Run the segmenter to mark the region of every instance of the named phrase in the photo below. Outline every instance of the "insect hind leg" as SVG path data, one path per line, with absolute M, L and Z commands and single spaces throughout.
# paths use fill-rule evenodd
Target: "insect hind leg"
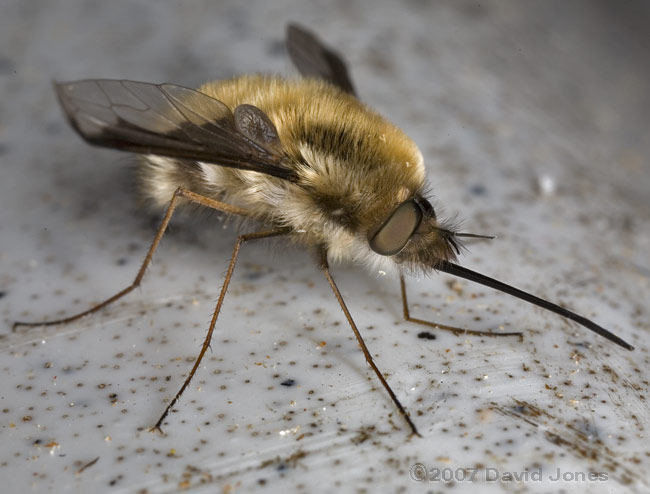
M 15 332 L 17 328 L 22 326 L 27 327 L 48 326 L 65 324 L 73 322 L 83 317 L 99 311 L 126 295 L 139 286 L 147 268 L 150 263 L 157 248 L 165 232 L 180 199 L 184 198 L 194 203 L 230 214 L 245 216 L 250 215 L 249 211 L 241 208 L 217 201 L 195 193 L 187 189 L 179 187 L 174 193 L 158 230 L 142 264 L 135 278 L 131 284 L 122 290 L 105 300 L 87 310 L 74 315 L 59 319 L 40 322 L 33 322 L 15 321 L 11 330 Z
M 412 322 L 434 328 L 452 332 L 456 335 L 463 335 L 486 336 L 494 337 L 507 336 L 516 336 L 521 339 L 523 337 L 523 333 L 519 332 L 505 332 L 501 333 L 486 331 L 480 331 L 460 328 L 452 326 L 441 324 L 412 317 L 409 309 L 404 275 L 400 274 L 400 284 L 403 307 L 403 315 L 406 321 Z

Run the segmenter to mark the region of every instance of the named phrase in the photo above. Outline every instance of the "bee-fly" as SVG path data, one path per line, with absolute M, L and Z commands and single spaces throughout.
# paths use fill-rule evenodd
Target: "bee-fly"
M 152 429 L 158 430 L 190 382 L 208 348 L 242 245 L 248 241 L 281 236 L 316 253 L 322 270 L 368 362 L 415 435 L 419 435 L 412 420 L 374 362 L 330 272 L 330 262 L 350 261 L 399 273 L 404 315 L 407 320 L 460 333 L 499 335 L 522 335 L 518 333 L 484 333 L 440 325 L 409 316 L 404 274 L 441 271 L 500 290 L 572 320 L 630 351 L 633 347 L 596 323 L 554 304 L 456 264 L 462 237 L 481 237 L 457 231 L 439 217 L 425 193 L 426 183 L 422 153 L 409 137 L 359 100 L 342 58 L 301 27 L 290 25 L 287 32 L 288 53 L 304 78 L 296 80 L 257 75 L 207 83 L 197 90 L 170 84 L 155 84 L 122 80 L 87 80 L 55 84 L 58 99 L 71 125 L 88 143 L 139 154 L 139 184 L 142 195 L 167 211 L 143 263 L 132 284 L 92 309 L 63 319 L 37 323 L 15 323 L 30 326 L 67 323 L 106 307 L 138 286 L 178 205 L 192 203 L 233 215 L 251 218 L 266 226 L 264 230 L 238 236 L 223 285 L 202 348 L 186 380 Z

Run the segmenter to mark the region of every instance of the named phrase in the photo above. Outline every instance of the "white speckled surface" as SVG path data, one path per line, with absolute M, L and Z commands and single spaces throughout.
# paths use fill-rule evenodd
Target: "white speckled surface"
M 642 492 L 650 489 L 648 378 L 650 267 L 650 166 L 647 7 L 629 1 L 625 9 L 606 2 L 537 2 L 418 2 L 246 2 L 127 2 L 6 0 L 0 21 L 0 390 L 0 479 L 4 492 L 334 492 Z M 524 342 L 438 334 L 435 340 L 419 339 L 422 327 L 402 321 L 398 282 L 351 267 L 335 267 L 333 272 L 376 360 L 425 437 L 409 440 L 405 424 L 369 370 L 328 286 L 308 252 L 285 252 L 281 243 L 246 245 L 209 355 L 160 436 L 146 432 L 180 385 L 202 341 L 236 233 L 213 216 L 175 219 L 141 288 L 104 312 L 67 326 L 10 332 L 13 319 L 45 319 L 82 310 L 130 283 L 155 231 L 150 217 L 141 213 L 129 189 L 129 160 L 122 154 L 88 147 L 65 125 L 49 81 L 102 77 L 197 85 L 206 80 L 254 71 L 293 72 L 281 43 L 287 20 L 301 21 L 346 55 L 361 97 L 404 128 L 421 145 L 438 202 L 464 218 L 467 230 L 499 235 L 492 243 L 474 243 L 462 263 L 571 308 L 607 326 L 637 347 L 629 353 L 568 322 L 507 296 L 445 276 L 409 281 L 413 316 L 478 329 L 524 330 Z M 486 475 L 527 470 L 542 473 L 521 481 L 486 481 Z M 415 482 L 408 473 L 419 463 L 429 471 L 426 482 Z M 591 471 L 602 474 L 597 480 L 580 480 Z M 558 469 L 572 480 L 553 481 Z

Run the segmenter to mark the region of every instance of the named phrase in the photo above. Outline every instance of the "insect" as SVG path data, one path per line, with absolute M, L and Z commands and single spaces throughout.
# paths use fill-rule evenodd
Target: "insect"
M 426 181 L 423 156 L 409 137 L 358 99 L 344 60 L 312 33 L 294 24 L 286 29 L 289 56 L 305 78 L 290 80 L 275 76 L 246 76 L 208 83 L 196 90 L 171 84 L 154 84 L 122 80 L 87 80 L 55 84 L 58 99 L 72 127 L 90 144 L 138 153 L 140 193 L 166 212 L 142 265 L 132 284 L 90 309 L 67 318 L 36 323 L 16 322 L 13 327 L 64 324 L 104 308 L 138 287 L 177 206 L 192 203 L 228 214 L 252 219 L 265 226 L 264 230 L 238 235 L 218 300 L 202 347 L 186 380 L 152 429 L 162 432 L 163 422 L 189 384 L 209 346 L 242 245 L 249 241 L 280 236 L 316 252 L 322 270 L 351 328 L 366 359 L 415 436 L 420 433 L 373 360 L 330 272 L 330 262 L 352 261 L 399 274 L 404 316 L 407 320 L 460 333 L 499 336 L 521 336 L 521 333 L 487 333 L 456 328 L 410 317 L 404 275 L 440 271 L 500 290 L 574 321 L 630 351 L 634 347 L 594 322 L 552 303 L 456 264 L 463 237 L 483 237 L 458 231 L 439 217 L 425 193 Z

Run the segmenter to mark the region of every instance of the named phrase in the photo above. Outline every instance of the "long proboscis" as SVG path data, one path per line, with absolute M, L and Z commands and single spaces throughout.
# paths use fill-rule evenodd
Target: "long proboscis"
M 441 260 L 435 269 L 456 276 L 490 287 L 526 301 L 574 321 L 588 329 L 628 350 L 632 350 L 635 348 L 619 337 L 588 319 L 551 302 L 545 300 L 489 277 L 456 264 L 446 261 Z

